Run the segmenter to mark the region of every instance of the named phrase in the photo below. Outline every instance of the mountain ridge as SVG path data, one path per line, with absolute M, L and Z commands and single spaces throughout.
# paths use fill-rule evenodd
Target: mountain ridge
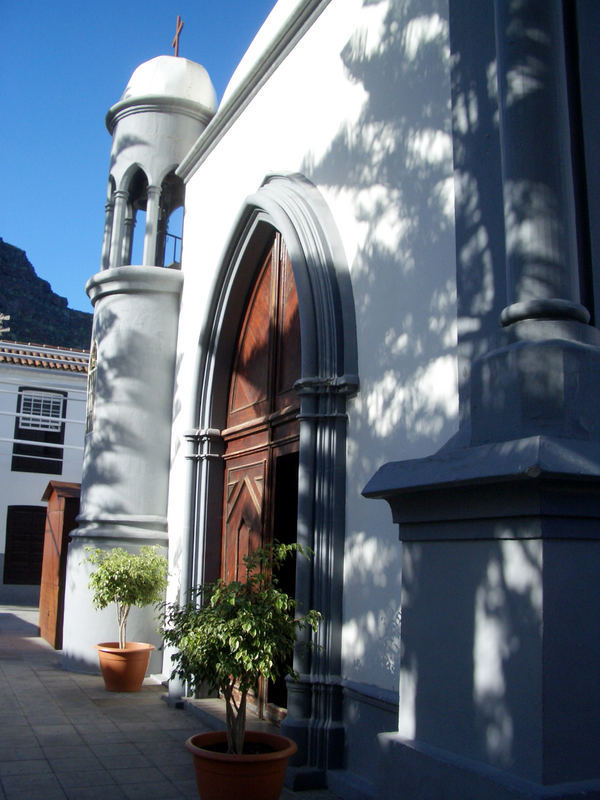
M 0 313 L 10 315 L 10 319 L 1 327 L 9 327 L 9 331 L 0 334 L 3 340 L 59 347 L 67 347 L 90 350 L 93 314 L 69 308 L 67 299 L 53 292 L 49 282 L 38 276 L 25 251 L 4 241 L 0 236 Z

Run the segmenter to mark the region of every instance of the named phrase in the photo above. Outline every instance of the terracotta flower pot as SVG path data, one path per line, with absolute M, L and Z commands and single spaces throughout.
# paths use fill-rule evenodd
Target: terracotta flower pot
M 296 743 L 285 737 L 273 734 L 258 732 L 245 732 L 245 742 L 261 744 L 267 752 L 237 755 L 211 750 L 205 748 L 226 743 L 226 735 L 225 730 L 201 734 L 197 734 L 186 741 L 185 746 L 193 754 L 197 785 L 200 800 L 237 800 L 243 796 L 244 800 L 278 800 L 282 789 L 288 760 L 297 750 Z
M 106 642 L 95 645 L 98 652 L 100 666 L 106 689 L 110 691 L 123 692 L 135 692 L 141 688 L 147 669 L 151 651 L 155 649 L 152 644 L 139 642 L 126 642 L 125 649 L 120 649 L 117 642 Z

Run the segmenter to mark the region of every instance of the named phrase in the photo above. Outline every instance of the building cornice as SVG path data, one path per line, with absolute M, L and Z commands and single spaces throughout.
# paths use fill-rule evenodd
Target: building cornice
M 159 95 L 148 95 L 118 102 L 110 108 L 106 115 L 105 122 L 108 132 L 112 135 L 116 124 L 123 118 L 133 114 L 153 112 L 153 113 L 180 114 L 190 117 L 203 123 L 207 124 L 213 116 L 213 111 L 202 104 L 184 98 L 166 97 Z
M 176 174 L 185 181 L 189 180 L 221 138 L 234 123 L 256 94 L 332 0 L 306 0 L 299 3 L 284 25 L 232 94 L 219 108 L 216 114 L 178 167 Z
M 93 305 L 101 298 L 111 294 L 180 294 L 183 283 L 183 274 L 177 270 L 154 266 L 129 265 L 103 270 L 90 278 L 86 284 L 85 289 Z

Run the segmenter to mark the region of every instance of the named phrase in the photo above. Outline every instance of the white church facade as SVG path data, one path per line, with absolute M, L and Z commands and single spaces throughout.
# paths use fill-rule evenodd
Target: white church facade
M 202 580 L 233 575 L 246 548 L 273 537 L 306 543 L 315 553 L 288 580 L 300 604 L 323 612 L 315 650 L 294 657 L 300 680 L 264 692 L 265 709 L 288 709 L 281 728 L 300 745 L 288 778 L 293 786 L 327 785 L 343 798 L 479 799 L 600 797 L 600 687 L 599 542 L 600 191 L 598 47 L 600 8 L 589 0 L 493 0 L 279 0 L 236 71 L 219 106 L 205 68 L 183 58 L 162 55 L 138 67 L 106 120 L 112 140 L 101 269 L 87 282 L 94 318 L 80 517 L 69 551 L 63 645 L 65 667 L 86 669 L 95 664 L 94 642 L 113 637 L 112 609 L 100 615 L 91 608 L 83 548 L 159 544 L 169 555 L 171 600 Z M 169 217 L 184 206 L 182 257 L 164 256 Z M 130 635 L 159 644 L 151 612 L 133 613 Z M 167 676 L 170 658 L 157 649 L 150 670 Z

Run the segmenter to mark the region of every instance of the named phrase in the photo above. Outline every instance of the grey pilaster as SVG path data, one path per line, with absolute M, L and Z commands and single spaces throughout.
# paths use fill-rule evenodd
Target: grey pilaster
M 502 315 L 503 325 L 530 318 L 564 318 L 587 322 L 590 316 L 580 303 L 574 194 L 562 3 L 557 0 L 526 0 L 516 3 L 511 0 L 495 0 L 497 58 L 507 269 L 507 294 L 509 302 Z
M 370 479 L 363 494 L 388 500 L 403 544 L 402 637 L 399 730 L 381 736 L 379 797 L 491 800 L 600 797 L 600 775 L 596 757 L 600 744 L 595 712 L 600 694 L 589 676 L 600 671 L 600 629 L 594 609 L 600 560 L 600 464 L 598 406 L 600 363 L 600 336 L 583 304 L 581 276 L 591 265 L 581 262 L 572 147 L 577 137 L 570 128 L 577 116 L 570 107 L 563 4 L 557 0 L 498 0 L 477 12 L 479 27 L 469 28 L 471 4 L 458 0 L 451 3 L 450 23 L 457 31 L 453 56 L 465 75 L 486 74 L 492 26 L 495 30 L 499 128 L 472 132 L 471 148 L 484 148 L 495 134 L 501 155 L 503 230 L 496 215 L 483 216 L 499 186 L 493 173 L 474 167 L 480 199 L 471 196 L 470 219 L 485 219 L 495 258 L 494 279 L 505 282 L 506 302 L 496 334 L 491 332 L 489 319 L 477 321 L 471 297 L 459 297 L 459 306 L 471 314 L 468 345 L 471 375 L 460 396 L 465 426 L 460 436 L 429 458 L 387 463 Z M 473 277 L 459 258 L 464 245 L 466 204 L 457 220 L 458 290 L 467 292 Z M 457 130 L 454 142 L 464 170 L 472 168 Z M 488 306 L 497 306 L 503 290 L 498 287 Z M 480 46 L 480 34 L 490 37 Z
M 147 191 L 146 224 L 142 262 L 144 266 L 156 265 L 157 261 L 156 257 L 157 249 L 159 217 L 160 215 L 160 204 L 161 186 L 148 186 Z
M 114 208 L 112 224 L 109 265 L 112 268 L 121 266 L 122 262 L 122 241 L 124 224 L 127 208 L 128 196 L 128 192 L 119 188 L 114 193 Z
M 123 265 L 127 265 L 131 264 L 132 247 L 133 241 L 133 236 L 135 225 L 135 218 L 133 210 L 129 203 L 123 225 L 122 251 L 121 262 Z
M 111 239 L 113 223 L 114 207 L 114 200 L 112 199 L 105 204 L 105 222 L 101 258 L 101 269 L 107 269 L 109 266 Z
M 346 377 L 331 379 L 308 376 L 297 381 L 296 386 L 301 402 L 300 416 L 301 430 L 299 486 L 311 486 L 311 491 L 299 491 L 298 541 L 314 551 L 312 562 L 298 559 L 296 583 L 299 609 L 315 608 L 324 615 L 314 642 L 314 649 L 308 649 L 302 641 L 295 656 L 295 667 L 300 675 L 299 681 L 288 681 L 288 716 L 281 727 L 298 742 L 299 749 L 294 762 L 305 767 L 295 774 L 297 788 L 318 783 L 318 776 L 323 770 L 340 768 L 343 764 L 345 730 L 343 722 L 343 691 L 341 677 L 341 644 L 343 561 L 345 526 L 345 449 L 347 418 L 346 413 L 347 397 L 357 391 L 357 381 Z

